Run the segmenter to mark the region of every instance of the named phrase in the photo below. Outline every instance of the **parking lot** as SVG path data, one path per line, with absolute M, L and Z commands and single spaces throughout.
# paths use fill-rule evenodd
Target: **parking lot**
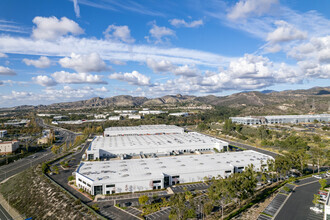
M 174 193 L 178 193 L 186 191 L 184 190 L 185 188 L 189 191 L 200 190 L 206 190 L 209 186 L 205 183 L 198 183 L 194 184 L 180 185 L 177 185 L 170 188 L 172 189 Z
M 167 220 L 171 210 L 171 207 L 165 207 L 165 208 L 159 211 L 153 213 L 146 216 L 146 220 Z
M 274 216 L 275 214 L 282 205 L 287 197 L 287 195 L 281 194 L 279 193 L 272 201 L 267 207 L 264 211 L 264 213 L 268 214 L 269 215 Z

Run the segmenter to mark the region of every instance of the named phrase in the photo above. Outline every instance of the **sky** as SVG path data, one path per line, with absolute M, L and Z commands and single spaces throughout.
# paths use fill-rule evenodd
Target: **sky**
M 203 96 L 212 95 L 223 96 L 242 91 L 305 89 L 317 86 L 330 86 L 330 1 L 324 0 L 227 0 L 163 0 L 129 0 L 125 1 L 115 0 L 1 0 L 0 5 L 0 107 L 47 104 L 88 99 L 94 97 L 109 97 L 119 95 L 146 96 L 150 98 L 177 94 Z

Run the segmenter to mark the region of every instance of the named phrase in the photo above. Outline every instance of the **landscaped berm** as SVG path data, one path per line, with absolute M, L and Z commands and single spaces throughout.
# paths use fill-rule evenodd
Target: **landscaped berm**
M 26 218 L 32 217 L 32 219 L 97 219 L 87 208 L 83 206 L 79 200 L 75 200 L 52 183 L 42 174 L 41 167 L 40 165 L 32 169 L 29 169 L 13 177 L 0 185 L 0 191 L 1 193 L 11 205 L 14 208 Z

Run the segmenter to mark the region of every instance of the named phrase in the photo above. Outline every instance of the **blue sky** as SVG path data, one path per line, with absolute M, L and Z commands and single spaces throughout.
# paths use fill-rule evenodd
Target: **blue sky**
M 330 85 L 330 11 L 330 2 L 324 0 L 312 1 L 249 0 L 227 1 L 217 0 L 169 1 L 144 0 L 140 1 L 90 0 L 33 0 L 29 1 L 13 0 L 1 0 L 0 5 L 0 107 L 6 107 L 27 104 L 48 104 L 56 102 L 82 100 L 97 96 L 106 97 L 125 94 L 137 96 L 157 97 L 170 94 L 185 94 L 202 96 L 212 94 L 221 96 L 241 91 L 249 91 L 299 89 Z

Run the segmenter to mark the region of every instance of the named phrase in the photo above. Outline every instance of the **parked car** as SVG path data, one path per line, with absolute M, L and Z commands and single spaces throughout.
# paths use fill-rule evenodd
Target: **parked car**
M 313 175 L 311 176 L 318 179 L 322 179 L 322 176 L 320 175 Z

